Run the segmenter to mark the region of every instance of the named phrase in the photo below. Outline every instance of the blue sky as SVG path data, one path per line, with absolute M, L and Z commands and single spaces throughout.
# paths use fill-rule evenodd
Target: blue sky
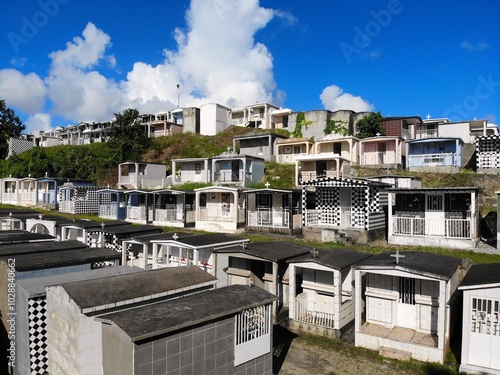
M 248 0 L 136 1 L 21 0 L 0 2 L 0 95 L 23 121 L 29 131 L 51 128 L 86 121 L 106 121 L 126 108 L 137 108 L 142 114 L 173 109 L 180 97 L 180 106 L 197 106 L 209 102 L 216 102 L 230 107 L 243 106 L 257 102 L 268 102 L 297 111 L 318 109 L 368 111 L 379 111 L 385 116 L 447 117 L 453 121 L 484 118 L 497 125 L 500 121 L 500 4 L 498 0 L 448 1 L 387 0 L 383 1 L 271 0 Z

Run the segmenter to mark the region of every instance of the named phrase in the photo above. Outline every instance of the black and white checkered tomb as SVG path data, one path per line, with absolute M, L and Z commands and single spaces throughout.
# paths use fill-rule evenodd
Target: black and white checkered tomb
M 42 298 L 33 298 L 28 300 L 28 314 L 29 336 L 30 364 L 31 375 L 46 374 L 48 367 L 47 344 L 47 327 L 46 320 L 47 322 L 46 301 L 44 297 Z

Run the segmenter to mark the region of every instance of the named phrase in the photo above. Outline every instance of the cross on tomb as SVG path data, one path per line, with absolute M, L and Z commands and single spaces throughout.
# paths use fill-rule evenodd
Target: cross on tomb
M 105 224 L 106 223 L 102 222 L 101 223 L 102 230 L 104 230 Z
M 167 186 L 168 191 L 169 190 L 173 187 L 169 184 L 168 186 Z
M 431 117 L 431 115 L 429 114 L 425 117 L 428 119 L 432 118 Z
M 271 183 L 267 182 L 265 184 L 266 188 L 269 188 L 270 184 Z
M 177 234 L 178 233 L 174 233 L 174 235 L 172 237 L 175 241 L 179 238 Z
M 316 258 L 319 254 L 319 252 L 316 248 L 312 248 L 314 249 L 310 250 L 310 255 L 311 253 L 312 258 Z
M 395 257 L 396 259 L 396 264 L 399 264 L 399 258 L 403 258 L 406 256 L 404 255 L 399 254 L 399 249 L 398 251 L 397 249 L 396 254 L 390 254 L 391 257 Z

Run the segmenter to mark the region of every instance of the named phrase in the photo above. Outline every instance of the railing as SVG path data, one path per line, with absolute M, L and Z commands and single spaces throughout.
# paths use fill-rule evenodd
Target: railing
M 2 201 L 5 202 L 9 201 L 10 202 L 17 202 L 17 193 L 15 192 L 8 193 L 10 192 L 4 192 L 2 196 Z
M 182 221 L 183 219 L 183 214 L 182 210 L 172 209 L 156 209 L 155 212 L 156 218 L 155 216 L 155 221 L 165 222 L 172 221 Z
M 99 208 L 99 216 L 105 218 L 116 218 L 118 214 L 118 209 L 117 205 L 100 205 Z
M 22 201 L 25 202 L 34 202 L 35 198 L 35 192 L 23 192 L 22 195 Z
M 365 165 L 391 164 L 397 163 L 396 158 L 396 153 L 394 152 L 387 153 L 385 152 L 373 152 L 371 153 L 367 153 L 362 156 L 362 163 Z
M 466 239 L 471 237 L 471 219 L 430 219 L 411 217 L 393 217 L 393 234 L 396 235 L 421 236 L 438 236 L 452 238 L 462 238 Z
M 456 153 L 443 153 L 441 154 L 433 154 L 411 155 L 409 157 L 409 167 L 421 167 L 444 166 L 458 166 L 456 163 Z
M 310 301 L 298 298 L 295 298 L 295 315 L 294 320 L 300 322 L 304 323 L 332 329 L 335 328 L 334 319 L 334 314 L 326 312 L 318 311 L 316 309 L 316 304 L 314 301 Z
M 296 156 L 297 157 L 307 155 L 307 154 L 298 153 L 296 154 L 278 154 L 277 157 L 277 162 L 280 163 L 289 163 L 287 164 L 295 163 Z
M 126 215 L 127 219 L 134 220 L 145 220 L 146 218 L 146 208 L 145 206 L 133 207 L 129 207 L 131 206 L 127 207 L 127 211 Z
M 248 211 L 248 221 L 247 225 L 251 226 L 262 227 L 289 227 L 289 215 L 287 211 L 278 211 L 260 210 L 258 211 Z
M 416 130 L 416 138 L 419 139 L 423 138 L 436 137 L 438 136 L 438 132 L 437 129 L 423 129 L 421 130 Z
M 211 212 L 206 208 L 200 208 L 199 211 L 199 221 L 203 221 L 224 222 L 230 222 L 234 221 L 233 209 L 232 205 L 228 212 L 224 212 L 224 216 L 221 209 L 216 210 L 216 212 Z
M 53 192 L 49 192 L 47 193 L 43 192 L 39 192 L 38 197 L 38 202 L 41 203 L 54 203 L 55 201 L 55 193 Z
M 70 213 L 74 212 L 74 202 L 70 201 L 61 201 L 63 202 L 59 202 L 59 207 L 61 212 Z
M 304 211 L 305 219 L 305 226 L 312 226 L 316 225 L 327 226 L 336 226 L 346 228 L 363 228 L 364 218 L 364 212 L 359 212 L 351 211 L 351 207 L 341 207 L 341 223 L 338 222 L 338 216 L 337 212 L 333 209 L 329 210 L 308 210 L 310 209 Z

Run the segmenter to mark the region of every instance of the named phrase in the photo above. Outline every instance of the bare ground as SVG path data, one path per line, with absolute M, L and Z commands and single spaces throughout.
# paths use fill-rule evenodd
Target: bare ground
M 328 350 L 298 339 L 297 335 L 280 326 L 277 326 L 274 333 L 273 372 L 280 375 L 303 375 L 307 374 L 336 375 L 368 375 L 391 374 L 412 374 L 412 372 L 403 370 L 392 361 L 388 360 L 382 361 L 363 356 L 353 356 L 341 350 Z

